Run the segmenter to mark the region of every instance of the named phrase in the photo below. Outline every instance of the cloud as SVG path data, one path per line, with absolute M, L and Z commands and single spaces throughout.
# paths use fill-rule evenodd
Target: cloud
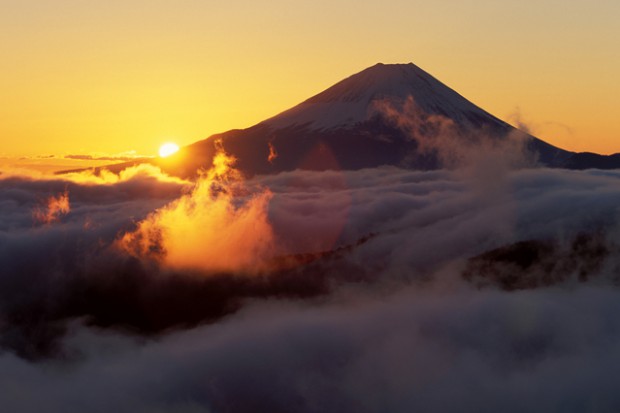
M 509 122 L 515 125 L 515 127 L 527 134 L 534 134 L 533 129 L 529 122 L 525 121 L 522 113 L 520 108 L 516 107 L 513 112 L 507 118 Z
M 87 351 L 82 360 L 72 365 L 33 365 L 5 354 L 0 360 L 3 372 L 1 389 L 9 389 L 0 394 L 3 406 L 12 411 L 29 412 L 39 408 L 42 402 L 49 411 L 73 412 L 95 404 L 100 410 L 125 412 L 262 411 L 334 412 L 351 411 L 375 412 L 390 411 L 587 411 L 614 410 L 619 401 L 613 378 L 620 363 L 618 313 L 618 292 L 588 287 L 577 291 L 544 291 L 513 293 L 486 291 L 474 294 L 468 290 L 447 292 L 410 288 L 393 295 L 353 300 L 340 296 L 319 306 L 282 303 L 253 304 L 225 323 L 172 334 L 158 341 L 145 343 L 92 330 L 76 329 L 70 344 Z M 37 397 L 19 397 L 31 393 L 37 388 Z
M 533 122 L 530 120 L 525 120 L 520 108 L 516 107 L 513 112 L 506 117 L 507 121 L 523 132 L 531 135 L 536 134 L 539 136 L 552 136 L 559 133 L 559 134 L 571 136 L 575 134 L 571 126 L 555 121 Z
M 74 154 L 64 155 L 63 158 L 68 159 L 90 161 L 116 161 L 121 162 L 128 161 L 141 160 L 147 158 L 153 158 L 151 157 L 137 154 L 135 151 L 131 151 L 123 153 L 114 155 L 94 154 L 96 155 L 88 154 Z
M 98 406 L 103 411 L 161 412 L 329 411 L 614 411 L 619 403 L 613 377 L 620 364 L 617 275 L 619 171 L 572 171 L 541 169 L 505 169 L 491 178 L 468 167 L 451 170 L 413 171 L 389 167 L 352 171 L 294 171 L 242 181 L 230 168 L 230 158 L 223 157 L 220 166 L 193 183 L 164 177 L 150 168 L 137 168 L 115 177 L 89 176 L 3 177 L 0 182 L 0 341 L 1 353 L 0 404 L 11 411 L 26 412 L 45 406 L 48 411 L 83 411 L 85 406 Z M 464 276 L 472 262 L 511 276 L 544 280 L 549 262 L 556 264 L 551 274 L 561 275 L 533 290 L 502 291 L 503 283 L 488 279 L 482 285 Z M 32 208 L 67 191 L 72 209 L 57 222 L 41 226 L 32 225 Z M 541 258 L 509 274 L 500 259 L 519 251 L 519 245 L 534 246 Z M 608 252 L 590 266 L 590 254 L 599 245 Z M 236 256 L 243 265 L 229 265 Z
M 136 231 L 125 234 L 118 244 L 120 248 L 137 257 L 145 257 L 157 259 L 170 268 L 200 269 L 208 271 L 231 271 L 242 270 L 252 272 L 262 269 L 273 255 L 274 241 L 272 230 L 267 218 L 267 206 L 271 197 L 270 192 L 265 189 L 250 193 L 244 188 L 244 182 L 233 168 L 235 159 L 220 151 L 214 158 L 212 169 L 202 174 L 197 181 L 191 192 L 150 215 L 140 223 Z
M 411 154 L 413 164 L 421 158 L 434 167 L 482 170 L 488 172 L 535 166 L 537 162 L 537 154 L 531 151 L 528 146 L 531 138 L 526 131 L 515 130 L 500 138 L 496 131 L 491 130 L 491 125 L 478 125 L 475 120 L 448 117 L 440 114 L 430 114 L 419 106 L 411 96 L 402 102 L 396 102 L 388 99 L 375 101 L 373 110 L 380 114 L 399 128 L 413 141 L 417 144 L 415 152 Z
M 35 222 L 46 224 L 50 224 L 59 220 L 61 216 L 68 214 L 70 211 L 70 205 L 68 191 L 66 191 L 56 196 L 49 197 L 45 206 L 36 208 L 33 211 L 33 218 Z
M 268 161 L 270 163 L 272 163 L 278 157 L 278 153 L 274 145 L 270 140 L 268 143 L 269 150 Z

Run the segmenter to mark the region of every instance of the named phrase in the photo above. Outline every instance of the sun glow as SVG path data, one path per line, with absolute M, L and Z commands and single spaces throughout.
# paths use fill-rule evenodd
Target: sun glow
M 159 156 L 163 158 L 167 157 L 174 154 L 175 153 L 179 150 L 179 146 L 177 144 L 173 143 L 164 143 L 159 149 Z
M 266 188 L 249 188 L 242 175 L 234 166 L 236 159 L 223 151 L 221 144 L 217 143 L 212 167 L 202 173 L 190 192 L 152 213 L 139 223 L 135 231 L 126 233 L 118 240 L 117 247 L 135 257 L 156 261 L 174 269 L 201 269 L 207 271 L 242 271 L 247 274 L 260 272 L 268 268 L 276 249 L 275 236 L 268 217 L 268 206 L 273 194 Z

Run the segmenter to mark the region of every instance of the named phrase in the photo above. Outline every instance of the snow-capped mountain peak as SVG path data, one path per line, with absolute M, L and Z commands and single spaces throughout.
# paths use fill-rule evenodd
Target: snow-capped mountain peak
M 379 63 L 345 79 L 326 90 L 292 108 L 262 123 L 277 129 L 294 126 L 305 126 L 317 130 L 349 127 L 369 119 L 376 114 L 376 102 L 386 99 L 403 101 L 411 97 L 424 112 L 444 115 L 456 121 L 466 119 L 472 115 L 488 117 L 497 120 L 493 116 L 483 111 L 429 74 L 412 63 L 406 64 L 385 64 Z

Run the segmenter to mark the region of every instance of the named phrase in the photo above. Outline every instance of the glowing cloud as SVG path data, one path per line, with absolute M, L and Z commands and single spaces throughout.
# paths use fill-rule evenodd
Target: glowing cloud
M 153 213 L 140 223 L 136 231 L 124 235 L 117 244 L 124 250 L 135 256 L 157 260 L 172 268 L 190 268 L 211 271 L 231 271 L 240 270 L 252 272 L 263 269 L 273 250 L 274 244 L 274 235 L 267 216 L 267 208 L 272 194 L 264 188 L 254 192 L 247 189 L 240 173 L 232 167 L 236 159 L 225 154 L 220 148 L 214 159 L 212 168 L 201 175 L 191 192 Z
M 143 163 L 126 168 L 117 173 L 112 172 L 104 168 L 97 170 L 88 170 L 63 174 L 62 178 L 71 182 L 88 185 L 111 185 L 123 182 L 127 182 L 137 178 L 150 179 L 160 182 L 171 183 L 182 185 L 187 185 L 191 182 L 167 174 L 158 167 L 147 163 Z
M 56 196 L 49 197 L 46 203 L 46 206 L 42 208 L 36 208 L 33 212 L 33 218 L 36 223 L 49 224 L 59 221 L 60 217 L 69 213 L 70 211 L 70 205 L 68 193 L 66 189 L 65 192 Z
M 278 157 L 278 154 L 276 149 L 272 142 L 268 142 L 269 149 L 268 162 L 271 163 Z

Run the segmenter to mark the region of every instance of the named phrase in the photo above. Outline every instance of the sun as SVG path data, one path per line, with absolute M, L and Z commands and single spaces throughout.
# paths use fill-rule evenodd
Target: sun
M 177 144 L 168 142 L 169 143 L 164 143 L 159 149 L 159 156 L 163 158 L 167 157 L 174 154 L 175 153 L 179 150 L 179 146 Z

